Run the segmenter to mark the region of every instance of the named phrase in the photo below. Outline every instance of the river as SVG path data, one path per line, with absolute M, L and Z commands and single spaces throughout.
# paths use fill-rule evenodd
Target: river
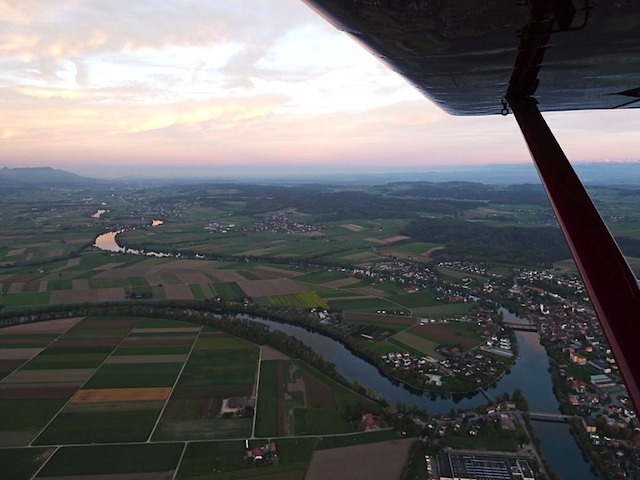
M 117 243 L 117 235 L 125 231 L 125 229 L 110 232 L 97 236 L 94 243 L 94 247 L 98 248 L 98 249 L 115 253 L 123 253 L 137 255 L 141 255 L 159 257 L 168 257 L 172 256 L 171 254 L 159 252 L 147 252 L 143 250 L 138 250 L 124 247 Z M 153 220 L 152 227 L 162 225 L 164 222 L 160 220 Z
M 559 405 L 553 393 L 548 358 L 536 332 L 515 332 L 519 348 L 519 358 L 509 373 L 502 377 L 496 384 L 485 391 L 467 395 L 442 396 L 424 392 L 412 391 L 402 384 L 395 382 L 380 374 L 377 368 L 351 353 L 347 348 L 340 343 L 322 334 L 311 332 L 301 327 L 253 317 L 252 321 L 266 325 L 273 330 L 282 332 L 297 338 L 317 353 L 336 365 L 336 371 L 352 383 L 356 380 L 366 387 L 371 387 L 393 406 L 399 402 L 424 408 L 431 413 L 446 413 L 453 409 L 468 409 L 487 402 L 487 398 L 492 398 L 505 392 L 510 394 L 518 387 L 527 398 L 530 410 L 536 412 L 559 413 Z M 597 480 L 597 476 L 591 470 L 589 463 L 571 434 L 569 424 L 538 421 L 531 422 L 541 442 L 545 457 L 554 470 L 564 479 Z M 522 322 L 526 321 L 502 309 L 503 313 L 507 319 Z
M 366 387 L 370 387 L 392 405 L 399 403 L 418 406 L 433 414 L 446 413 L 453 409 L 470 409 L 503 393 L 512 393 L 517 387 L 525 394 L 531 412 L 559 413 L 559 405 L 553 393 L 548 358 L 536 332 L 515 332 L 519 349 L 519 356 L 509 373 L 505 375 L 493 386 L 483 391 L 465 395 L 441 395 L 415 391 L 380 374 L 378 369 L 352 353 L 340 343 L 326 336 L 292 325 L 259 318 L 251 318 L 251 320 L 268 326 L 273 330 L 282 332 L 297 338 L 317 353 L 336 365 L 336 370 L 348 381 L 352 383 L 356 380 Z M 531 422 L 541 442 L 546 460 L 563 479 L 597 480 L 598 478 L 592 471 L 589 463 L 573 437 L 568 424 L 537 421 Z M 117 231 L 98 236 L 94 244 L 98 248 L 113 252 L 159 256 L 167 256 L 156 252 L 145 252 L 121 247 L 116 240 Z M 500 309 L 506 320 L 521 322 L 527 321 L 512 314 L 505 309 Z

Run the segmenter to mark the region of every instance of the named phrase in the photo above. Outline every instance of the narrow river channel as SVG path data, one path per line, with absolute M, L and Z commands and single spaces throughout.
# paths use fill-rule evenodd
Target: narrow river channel
M 336 365 L 336 370 L 351 383 L 356 380 L 366 387 L 370 387 L 392 405 L 400 402 L 426 409 L 430 413 L 446 413 L 453 409 L 470 409 L 505 392 L 510 394 L 518 387 L 526 396 L 530 410 L 536 412 L 559 413 L 559 405 L 553 393 L 548 358 L 536 332 L 515 332 L 519 348 L 519 358 L 509 373 L 503 376 L 496 384 L 485 391 L 466 395 L 445 396 L 413 391 L 398 382 L 394 382 L 382 375 L 375 367 L 353 354 L 340 343 L 326 336 L 309 331 L 301 327 L 260 318 L 250 317 L 252 321 L 266 325 L 274 331 L 280 331 L 299 339 L 315 352 Z M 531 421 L 541 442 L 546 460 L 564 480 L 597 480 L 598 478 L 592 471 L 589 463 L 572 435 L 568 424 L 539 421 Z M 154 252 L 141 252 L 121 247 L 116 240 L 117 232 L 110 232 L 98 237 L 95 242 L 96 247 L 106 251 L 161 256 Z M 526 320 L 512 314 L 505 309 L 501 309 L 506 320 L 526 322 Z

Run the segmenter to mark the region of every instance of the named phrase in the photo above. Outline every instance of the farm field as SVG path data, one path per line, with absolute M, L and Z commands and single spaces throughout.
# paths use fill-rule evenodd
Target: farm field
M 335 270 L 302 272 L 289 270 L 281 265 L 229 263 L 191 259 L 149 258 L 84 251 L 79 257 L 55 263 L 54 268 L 35 271 L 24 268 L 10 268 L 0 279 L 0 308 L 8 312 L 53 305 L 149 300 L 164 301 L 198 301 L 217 299 L 237 303 L 248 300 L 260 305 L 270 305 L 276 307 L 315 308 L 374 313 L 378 311 L 439 315 L 443 316 L 467 313 L 468 307 L 462 304 L 437 301 L 434 292 L 426 290 L 409 294 L 392 283 L 382 283 L 371 286 L 365 281 Z
M 4 479 L 24 479 L 38 473 L 36 478 L 101 475 L 142 475 L 146 478 L 188 478 L 216 463 L 233 478 L 249 478 L 279 474 L 302 479 L 318 442 L 317 437 L 278 439 L 280 464 L 272 469 L 255 469 L 247 459 L 243 442 L 223 440 L 252 437 L 254 410 L 256 417 L 256 437 L 318 435 L 354 432 L 357 427 L 343 416 L 345 406 L 363 405 L 374 413 L 378 406 L 333 381 L 304 363 L 294 360 L 263 360 L 260 390 L 256 392 L 260 347 L 208 327 L 160 319 L 120 317 L 82 317 L 0 328 L 0 345 L 11 345 L 9 358 L 0 360 L 7 372 L 0 385 L 0 460 Z M 230 403 L 233 397 L 247 400 L 242 409 Z M 215 452 L 231 452 L 235 457 L 221 459 Z M 269 406 L 269 397 L 274 392 L 277 407 Z M 209 442 L 186 445 L 191 439 Z M 283 384 L 274 389 L 274 380 Z M 363 442 L 379 440 L 371 436 Z
M 343 387 L 325 377 L 319 372 L 295 360 L 271 360 L 262 362 L 261 369 L 260 384 L 266 386 L 265 395 L 259 395 L 257 407 L 259 420 L 256 426 L 256 434 L 264 436 L 319 435 L 330 433 L 346 433 L 353 431 L 353 427 L 345 420 L 343 413 L 361 402 L 369 410 L 377 412 L 380 407 L 364 398 L 358 399 Z
M 414 386 L 438 389 L 440 373 L 444 378 L 441 391 L 468 391 L 501 371 L 507 360 L 474 348 L 495 331 L 496 314 L 488 299 L 509 308 L 507 290 L 519 282 L 562 296 L 580 291 L 543 278 L 576 271 L 540 186 L 505 186 L 460 182 L 444 183 L 386 181 L 380 185 L 301 185 L 125 183 L 35 184 L 31 188 L 4 182 L 0 202 L 0 316 L 26 319 L 38 310 L 84 312 L 84 305 L 99 304 L 103 311 L 204 311 L 242 312 L 301 322 L 344 335 L 350 347 L 373 360 L 385 372 Z M 395 441 L 395 432 L 357 433 L 357 417 L 378 407 L 297 360 L 273 352 L 263 357 L 261 347 L 206 327 L 150 318 L 78 318 L 0 330 L 0 468 L 2 478 L 173 478 L 260 478 L 284 480 L 353 476 L 369 467 L 378 474 L 392 462 L 374 463 L 391 453 L 403 459 L 395 444 L 336 452 L 331 450 L 372 442 Z M 637 188 L 592 187 L 603 216 L 636 272 L 640 266 L 640 214 Z M 280 465 L 256 469 L 244 441 L 257 449 L 276 436 Z M 98 235 L 117 231 L 119 244 L 151 255 L 100 250 L 93 246 Z M 573 377 L 588 380 L 588 368 L 568 367 Z M 470 446 L 467 439 L 450 437 L 451 446 Z M 443 360 L 441 366 L 421 355 Z M 357 468 L 351 476 L 344 466 Z
M 443 359 L 442 355 L 435 350 L 437 346 L 442 345 L 448 348 L 453 346 L 460 345 L 464 350 L 468 350 L 477 346 L 486 340 L 479 333 L 487 327 L 479 327 L 476 323 L 454 322 L 443 323 L 420 325 L 414 325 L 393 335 L 389 339 L 390 342 L 399 347 L 403 347 L 408 350 L 420 355 L 427 355 L 437 359 Z

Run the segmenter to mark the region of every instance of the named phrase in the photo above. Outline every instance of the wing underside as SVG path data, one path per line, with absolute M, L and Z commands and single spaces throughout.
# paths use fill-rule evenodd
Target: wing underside
M 640 294 L 637 280 L 539 111 L 640 108 L 640 3 L 636 0 L 605 1 L 593 0 L 526 0 L 519 2 L 482 0 L 304 0 L 338 28 L 348 33 L 442 108 L 455 115 L 487 115 L 513 112 L 519 125 L 613 353 L 636 410 L 640 412 Z
M 558 0 L 510 2 L 491 0 L 304 0 L 338 28 L 348 33 L 442 108 L 455 115 L 479 115 L 500 114 L 502 101 L 518 73 L 536 71 L 534 91 L 541 111 L 640 107 L 640 3 L 636 1 Z

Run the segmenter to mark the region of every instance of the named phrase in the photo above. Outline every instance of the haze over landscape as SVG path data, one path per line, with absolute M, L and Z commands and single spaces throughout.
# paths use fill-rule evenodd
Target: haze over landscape
M 275 172 L 290 175 L 342 172 L 414 171 L 461 164 L 530 163 L 529 156 L 513 117 L 452 117 L 441 111 L 351 39 L 335 29 L 299 0 L 233 0 L 210 2 L 119 2 L 30 0 L 19 3 L 0 1 L 0 86 L 3 102 L 0 123 L 3 155 L 0 166 L 13 167 L 51 166 L 94 177 L 116 177 L 124 175 L 179 176 L 271 175 Z M 622 162 L 637 161 L 639 111 L 614 111 L 557 113 L 545 115 L 573 163 L 601 161 Z

